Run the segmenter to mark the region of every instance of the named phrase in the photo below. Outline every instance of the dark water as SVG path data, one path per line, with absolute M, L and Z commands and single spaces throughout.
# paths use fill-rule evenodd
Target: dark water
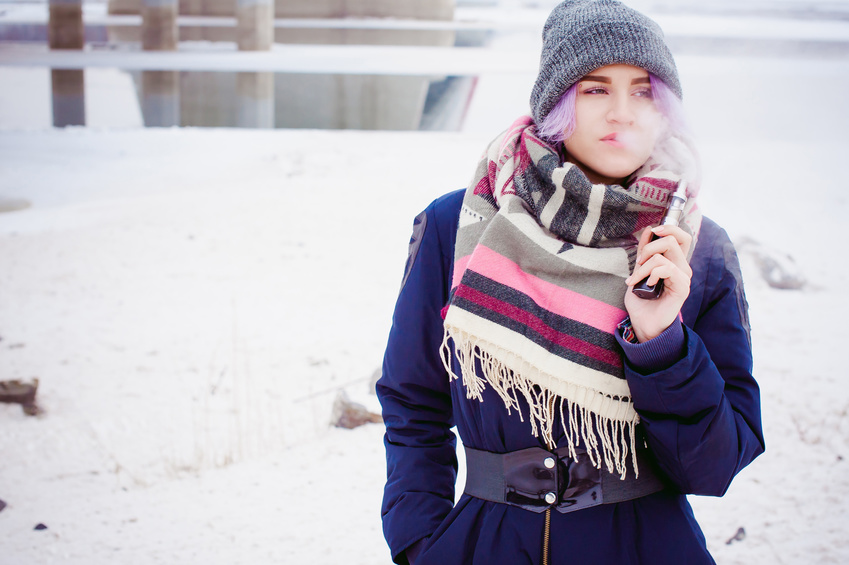
M 257 72 L 131 71 L 136 94 L 145 127 L 211 127 L 393 130 L 459 130 L 475 89 L 476 78 L 469 76 L 408 76 L 337 74 L 305 74 Z M 425 45 L 451 47 L 483 46 L 489 42 L 492 33 L 484 30 L 406 30 L 276 29 L 275 43 L 287 44 L 372 45 Z M 84 70 L 51 70 L 52 123 L 57 127 L 86 125 Z M 131 26 L 100 26 L 85 27 L 85 44 L 99 48 L 138 48 L 139 28 Z M 0 41 L 47 43 L 47 27 L 40 24 L 0 25 Z M 180 40 L 213 41 L 232 41 L 233 28 L 180 27 Z
M 476 78 L 468 76 L 416 76 L 225 72 L 131 71 L 145 127 L 211 127 L 385 130 L 459 130 L 475 89 Z M 84 70 L 51 70 L 53 126 L 86 125 Z

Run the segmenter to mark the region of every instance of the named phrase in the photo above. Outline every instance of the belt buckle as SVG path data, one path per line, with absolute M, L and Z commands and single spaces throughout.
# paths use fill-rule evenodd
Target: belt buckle
M 556 506 L 557 511 L 561 513 L 567 513 L 603 504 L 601 470 L 594 465 L 584 449 L 575 447 L 576 458 L 572 458 L 568 448 L 558 448 L 555 452 L 558 458 L 559 494 Z
M 544 512 L 559 500 L 559 490 L 561 470 L 556 462 L 558 456 L 542 448 L 535 447 L 516 451 L 505 454 L 503 466 L 504 470 L 505 502 L 518 507 L 538 513 Z
M 576 458 L 571 458 L 568 448 L 560 448 L 552 452 L 539 448 L 529 448 L 505 454 L 504 467 L 505 501 L 510 504 L 538 513 L 552 507 L 556 508 L 560 513 L 566 513 L 602 504 L 601 471 L 593 465 L 585 450 L 576 447 Z

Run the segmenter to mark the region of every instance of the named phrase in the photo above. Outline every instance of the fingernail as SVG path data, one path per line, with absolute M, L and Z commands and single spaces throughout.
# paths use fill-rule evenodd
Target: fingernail
M 624 280 L 626 285 L 630 285 L 631 283 L 631 278 L 630 276 Z
M 656 234 L 662 233 L 664 230 L 664 226 L 660 225 L 658 226 L 653 227 L 651 231 Z
M 635 262 L 638 264 L 640 264 L 641 260 L 641 254 L 638 254 L 636 257 Z

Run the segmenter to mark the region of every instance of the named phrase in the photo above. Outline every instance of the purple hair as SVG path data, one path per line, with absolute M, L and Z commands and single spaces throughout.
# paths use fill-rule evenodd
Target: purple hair
M 577 87 L 579 83 L 577 81 L 564 93 L 552 109 L 537 126 L 537 135 L 552 144 L 556 145 L 572 135 L 574 131 L 576 120 L 575 103 Z
M 575 105 L 575 100 L 578 83 L 576 81 L 561 97 L 555 106 L 537 126 L 537 135 L 552 144 L 557 144 L 569 138 L 574 131 L 576 122 Z M 649 75 L 653 98 L 657 108 L 668 121 L 670 130 L 673 135 L 689 133 L 681 100 L 674 93 L 661 79 L 650 73 Z

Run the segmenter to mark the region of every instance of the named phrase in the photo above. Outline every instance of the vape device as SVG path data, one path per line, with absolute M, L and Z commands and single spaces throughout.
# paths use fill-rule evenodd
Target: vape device
M 678 226 L 687 199 L 686 194 L 687 183 L 682 179 L 675 191 L 672 195 L 665 213 L 659 225 L 669 225 Z M 647 284 L 648 276 L 634 286 L 632 292 L 642 299 L 653 300 L 659 298 L 663 290 L 664 283 L 664 279 L 660 279 L 655 285 L 651 286 Z M 651 241 L 658 239 L 658 235 L 652 234 Z

